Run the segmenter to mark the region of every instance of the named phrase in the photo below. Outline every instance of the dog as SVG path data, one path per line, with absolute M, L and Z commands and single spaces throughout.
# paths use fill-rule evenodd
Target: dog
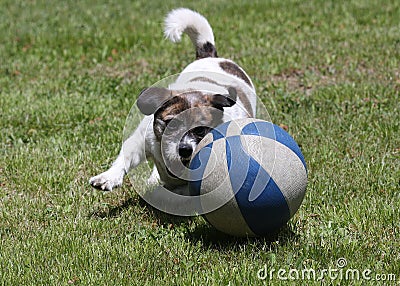
M 252 117 L 256 116 L 256 94 L 254 86 L 250 78 L 243 69 L 231 60 L 218 57 L 212 29 L 206 18 L 194 11 L 184 8 L 180 8 L 171 11 L 165 19 L 164 35 L 173 42 L 180 42 L 182 34 L 188 34 L 195 48 L 197 58 L 181 72 L 174 82 L 165 87 L 150 87 L 141 92 L 136 103 L 139 110 L 145 116 L 131 136 L 123 142 L 120 153 L 110 168 L 106 171 L 90 179 L 89 183 L 95 188 L 105 191 L 110 191 L 122 185 L 124 176 L 132 169 L 148 158 L 154 160 L 154 167 L 148 180 L 148 184 L 160 184 L 172 191 L 188 183 L 185 175 L 192 156 L 201 140 L 211 130 L 218 125 L 229 120 Z

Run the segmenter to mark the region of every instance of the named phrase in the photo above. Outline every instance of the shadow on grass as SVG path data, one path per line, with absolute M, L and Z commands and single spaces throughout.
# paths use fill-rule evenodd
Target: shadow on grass
M 201 242 L 205 248 L 210 248 L 218 250 L 232 250 L 241 246 L 242 245 L 248 245 L 249 243 L 255 246 L 259 245 L 266 246 L 270 246 L 274 243 L 278 241 L 280 245 L 284 245 L 289 242 L 293 243 L 294 240 L 298 239 L 298 237 L 288 225 L 283 226 L 280 230 L 267 236 L 261 237 L 236 237 L 228 235 L 219 231 L 207 223 L 197 227 L 195 230 L 188 234 L 189 238 L 194 242 Z
M 193 229 L 187 227 L 194 218 L 192 217 L 185 217 L 168 214 L 157 209 L 150 205 L 138 195 L 133 197 L 129 197 L 119 202 L 117 205 L 101 207 L 91 212 L 88 216 L 96 218 L 109 218 L 118 217 L 126 209 L 138 207 L 143 209 L 146 214 L 147 219 L 152 221 L 156 220 L 158 225 L 182 227 L 186 229 L 185 233 L 187 238 L 194 243 L 200 242 L 205 249 L 228 250 L 233 250 L 243 245 L 251 244 L 254 246 L 269 246 L 278 241 L 280 245 L 284 245 L 290 243 L 298 239 L 298 235 L 287 225 L 283 226 L 280 230 L 268 236 L 260 237 L 234 237 L 221 232 L 216 229 L 204 220 L 203 223 L 200 219 Z
M 97 208 L 89 213 L 89 217 L 102 219 L 107 218 L 112 218 L 120 216 L 122 212 L 131 208 L 139 208 L 143 209 L 147 213 L 146 217 L 150 217 L 151 220 L 156 220 L 158 224 L 163 225 L 167 225 L 172 224 L 176 225 L 188 222 L 192 218 L 188 217 L 183 217 L 171 215 L 163 212 L 155 208 L 150 205 L 138 195 L 134 195 L 136 196 L 126 198 L 113 205 L 106 204 Z
M 264 237 L 234 237 L 219 231 L 210 224 L 204 219 L 201 220 L 195 217 L 185 217 L 177 216 L 165 213 L 153 207 L 140 198 L 139 203 L 142 207 L 145 207 L 151 217 L 156 219 L 159 225 L 167 225 L 182 226 L 186 229 L 185 236 L 186 237 L 195 244 L 199 242 L 206 249 L 212 249 L 224 251 L 225 250 L 233 250 L 240 247 L 242 245 L 252 244 L 254 246 L 269 246 L 278 241 L 280 245 L 284 245 L 287 243 L 291 243 L 298 239 L 298 235 L 286 224 L 276 232 Z M 188 226 L 191 221 L 196 219 L 199 221 L 194 228 L 189 228 Z
M 287 243 L 291 243 L 298 239 L 298 235 L 292 230 L 290 226 L 286 224 L 276 232 L 264 237 L 237 237 L 231 236 L 220 231 L 215 228 L 204 219 L 199 219 L 199 217 L 185 217 L 168 214 L 157 209 L 148 204 L 146 201 L 140 198 L 138 203 L 143 207 L 145 207 L 151 217 L 156 219 L 159 225 L 165 225 L 184 226 L 186 230 L 185 236 L 194 243 L 200 242 L 204 248 L 208 249 L 210 248 L 218 250 L 231 250 L 242 245 L 247 245 L 250 243 L 256 246 L 259 245 L 268 246 L 278 241 L 280 245 L 284 245 Z M 189 223 L 195 219 L 198 220 L 194 228 L 188 228 Z
M 116 205 L 106 205 L 99 207 L 96 209 L 90 212 L 88 216 L 94 218 L 101 218 L 99 219 L 118 217 L 121 213 L 123 211 L 135 205 L 137 205 L 137 199 L 130 197 L 120 202 Z
M 171 224 L 176 226 L 186 224 L 193 219 L 193 217 L 189 217 L 181 216 L 174 215 L 163 212 L 147 203 L 145 200 L 140 197 L 139 201 L 139 205 L 145 208 L 151 218 L 155 219 L 159 225 L 171 225 Z

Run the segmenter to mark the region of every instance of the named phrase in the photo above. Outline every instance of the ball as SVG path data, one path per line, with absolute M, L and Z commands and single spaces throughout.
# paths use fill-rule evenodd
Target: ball
M 305 159 L 297 143 L 287 132 L 273 123 L 252 118 L 246 118 L 227 122 L 218 126 L 205 136 L 196 149 L 190 163 L 190 170 L 189 189 L 192 195 L 198 195 L 205 219 L 219 230 L 225 233 L 235 236 L 263 236 L 275 233 L 296 213 L 300 206 L 305 194 L 307 183 L 307 171 Z

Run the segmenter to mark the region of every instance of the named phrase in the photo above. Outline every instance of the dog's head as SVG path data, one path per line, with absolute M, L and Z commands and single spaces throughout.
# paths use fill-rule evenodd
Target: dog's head
M 233 106 L 236 102 L 236 90 L 233 88 L 229 88 L 227 94 L 220 94 L 206 93 L 196 90 L 174 91 L 164 88 L 151 87 L 143 91 L 139 96 L 137 103 L 138 108 L 143 114 L 148 115 L 154 114 L 153 129 L 156 139 L 161 145 L 163 158 L 171 169 L 179 169 L 178 165 L 187 167 L 190 161 L 193 152 L 197 145 L 210 130 L 223 122 L 223 114 L 224 108 Z

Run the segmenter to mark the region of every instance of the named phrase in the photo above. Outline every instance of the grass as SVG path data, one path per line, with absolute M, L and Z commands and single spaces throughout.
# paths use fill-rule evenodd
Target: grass
M 398 280 L 384 282 L 395 284 L 400 282 L 400 172 L 399 168 L 400 6 L 399 1 L 217 1 L 213 3 L 194 1 L 117 1 L 110 3 L 103 1 L 5 1 L 0 2 L 0 145 L 0 280 L 3 285 L 258 285 L 264 284 L 287 285 L 277 275 L 278 270 L 313 268 L 317 270 L 336 268 L 336 261 L 343 256 L 348 263 L 345 269 L 371 269 L 373 279 L 380 274 L 394 274 Z M 219 55 L 234 59 L 252 77 L 258 93 L 275 123 L 284 124 L 302 147 L 309 168 L 309 182 L 306 197 L 298 213 L 277 236 L 267 239 L 234 239 L 218 233 L 200 217 L 182 220 L 161 215 L 143 204 L 127 180 L 124 187 L 111 193 L 101 193 L 88 186 L 88 178 L 107 168 L 117 154 L 126 117 L 140 90 L 164 77 L 178 72 L 195 57 L 188 37 L 176 46 L 168 42 L 162 36 L 162 19 L 169 10 L 181 6 L 196 9 L 207 17 L 214 29 Z M 322 281 L 288 281 L 294 284 L 319 285 L 377 285 L 383 281 L 332 279 L 326 276 Z M 277 270 L 271 279 L 259 280 L 256 273 L 264 267 Z

